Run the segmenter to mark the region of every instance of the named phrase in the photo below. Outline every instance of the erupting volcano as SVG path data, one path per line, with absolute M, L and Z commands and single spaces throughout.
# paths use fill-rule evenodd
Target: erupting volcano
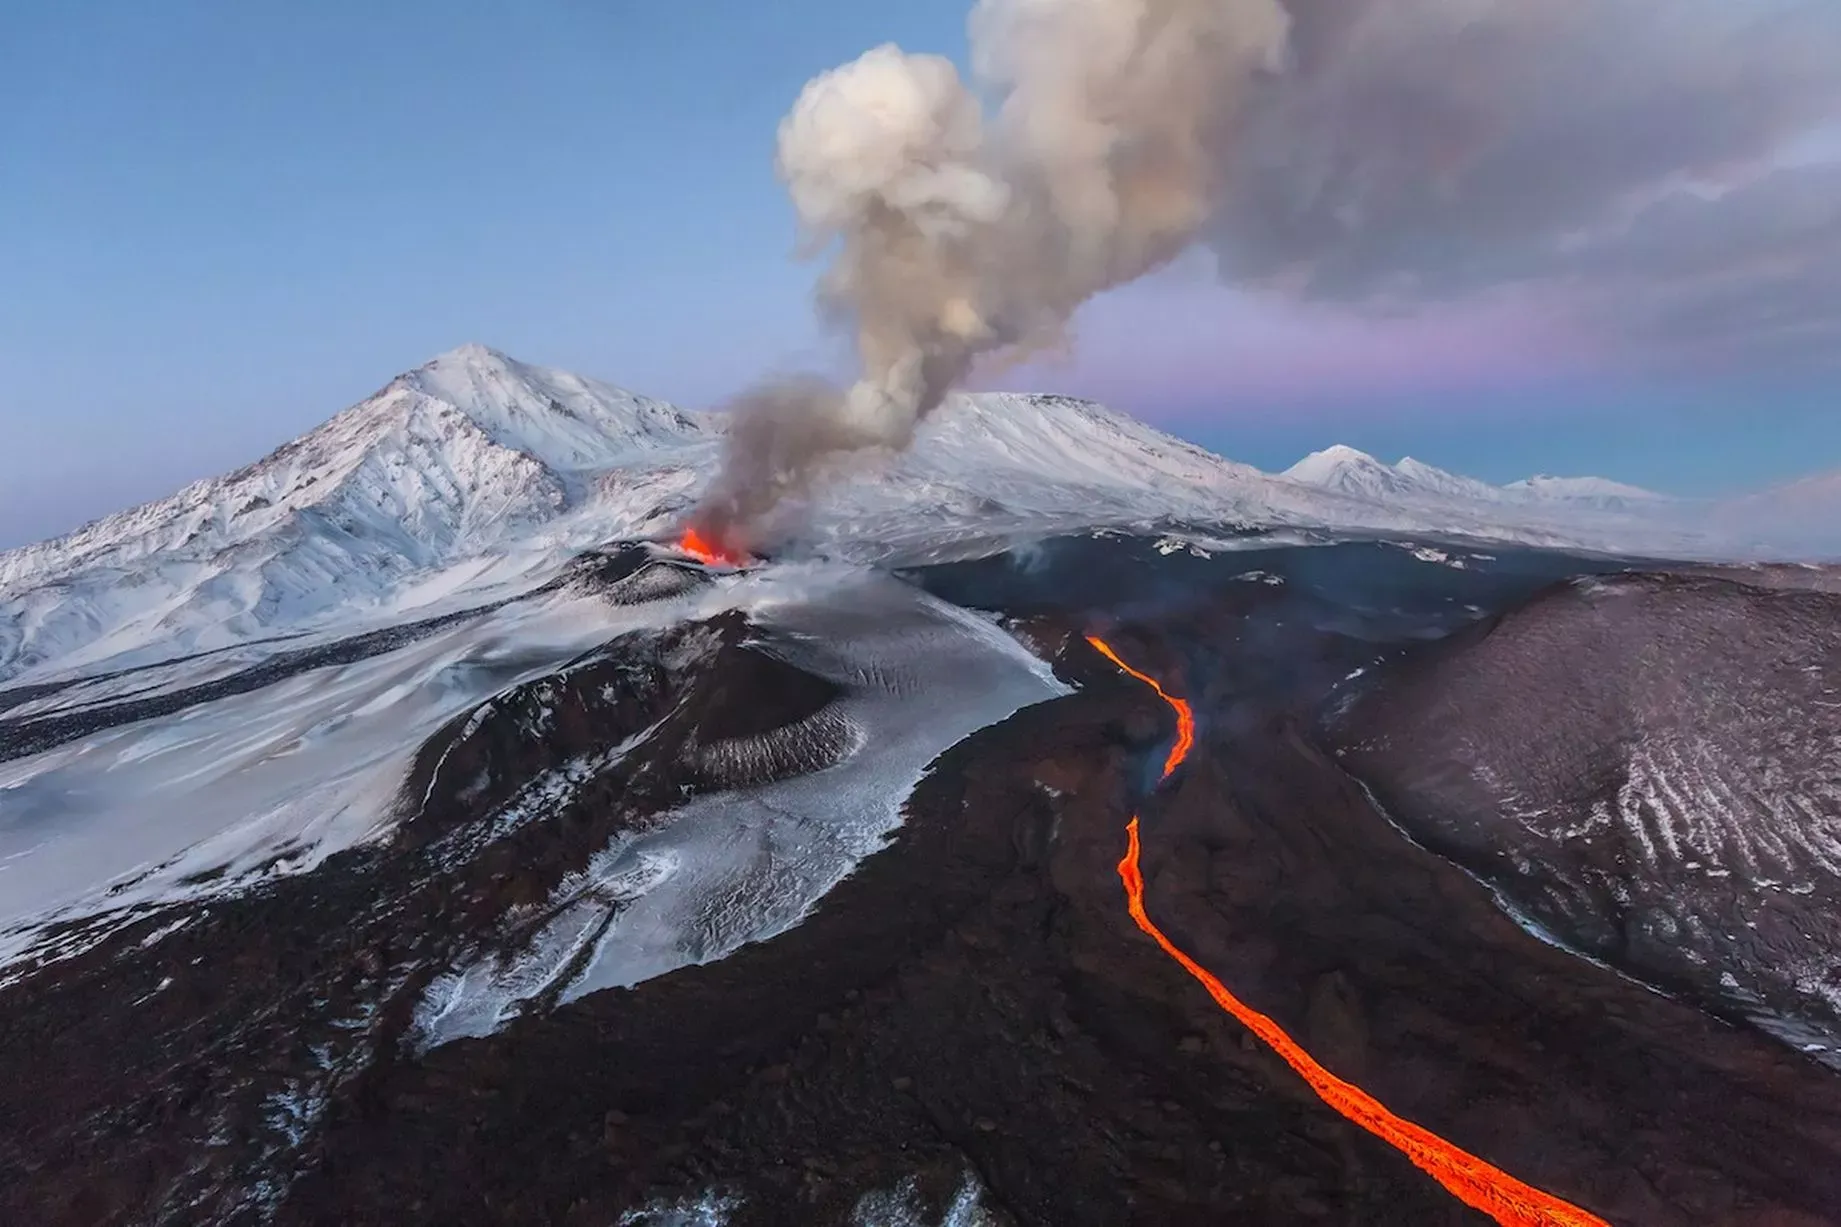
M 1164 952 L 1205 988 L 1213 1000 L 1277 1053 L 1330 1108 L 1395 1148 L 1463 1203 L 1489 1215 L 1505 1227 L 1609 1227 L 1606 1220 L 1522 1182 L 1424 1128 L 1396 1116 L 1366 1092 L 1326 1070 L 1273 1020 L 1240 1001 L 1224 984 L 1181 949 L 1148 917 L 1140 858 L 1140 819 L 1134 815 L 1127 824 L 1127 850 L 1118 867 L 1132 919 Z M 1086 636 L 1089 644 L 1130 676 L 1149 685 L 1177 714 L 1177 735 L 1159 780 L 1167 780 L 1185 760 L 1195 740 L 1193 713 L 1188 702 L 1170 695 L 1155 679 L 1125 663 L 1108 643 L 1096 636 Z
M 676 544 L 678 550 L 705 565 L 740 566 L 750 561 L 745 554 L 725 548 L 693 525 L 686 528 Z

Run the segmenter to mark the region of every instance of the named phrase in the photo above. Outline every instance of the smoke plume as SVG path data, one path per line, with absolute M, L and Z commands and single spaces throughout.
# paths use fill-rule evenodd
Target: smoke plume
M 999 104 L 990 116 L 949 60 L 883 46 L 810 82 L 779 129 L 777 167 L 798 213 L 808 253 L 831 255 L 819 294 L 825 315 L 853 333 L 860 377 L 846 390 L 803 378 L 755 389 L 736 405 L 725 465 L 693 521 L 729 549 L 751 547 L 778 506 L 802 494 L 839 459 L 875 449 L 899 450 L 981 357 L 1054 342 L 1078 306 L 1092 295 L 1156 269 L 1194 241 L 1214 210 L 1224 150 L 1249 83 L 1282 63 L 1289 21 L 1280 0 L 980 0 L 970 17 L 975 72 Z
M 860 375 L 848 389 L 805 378 L 755 390 L 738 405 L 726 464 L 694 522 L 707 534 L 742 551 L 837 462 L 907 446 L 917 425 L 976 364 L 1057 343 L 1080 303 L 1205 243 L 1230 281 L 1351 311 L 1461 310 L 1496 293 L 1539 298 L 1639 360 L 1679 366 L 1714 359 L 1833 371 L 1841 345 L 1841 2 L 1810 0 L 979 0 L 970 16 L 973 86 L 946 60 L 884 46 L 810 82 L 779 129 L 778 168 L 798 211 L 808 253 L 830 260 L 819 291 L 824 314 L 854 337 Z

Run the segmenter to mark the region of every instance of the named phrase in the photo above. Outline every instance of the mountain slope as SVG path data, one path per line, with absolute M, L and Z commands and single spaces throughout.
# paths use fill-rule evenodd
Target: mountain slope
M 55 660 L 76 667 L 155 640 L 176 652 L 202 650 L 389 600 L 409 578 L 514 543 L 529 544 L 544 525 L 598 495 L 608 469 L 645 469 L 709 438 L 708 428 L 670 406 L 576 377 L 529 367 L 481 346 L 465 346 L 393 380 L 378 393 L 262 459 L 227 476 L 194 484 L 170 497 L 96 522 L 68 536 L 0 555 L 0 679 Z
M 1546 933 L 1653 984 L 1698 996 L 1818 1054 L 1841 1052 L 1841 702 L 1841 597 L 1820 590 L 1682 575 L 1628 574 L 1576 580 L 1373 672 L 1333 722 L 1339 755 L 1381 795 L 1393 815 L 1427 845 L 1469 866 Z
M 1096 403 L 1060 396 L 994 393 L 954 397 L 922 425 L 914 447 L 869 479 L 836 483 L 825 491 L 815 529 L 825 539 L 847 548 L 853 541 L 900 542 L 931 537 L 948 538 L 974 527 L 998 532 L 1016 525 L 1096 525 L 1170 517 L 1209 521 L 1287 520 L 1295 518 L 1272 499 L 1274 482 L 1259 470 L 1227 460 Z
M 667 533 L 715 469 L 724 419 L 694 415 L 589 379 L 521 363 L 485 347 L 468 344 L 394 379 L 377 393 L 253 464 L 51 541 L 0 555 L 0 685 L 129 667 L 276 636 L 377 626 L 490 600 L 552 577 L 575 552 L 610 540 Z M 899 457 L 853 457 L 789 523 L 801 548 L 869 561 L 981 548 L 980 542 L 1109 526 L 1208 525 L 1455 534 L 1538 544 L 1659 549 L 1684 543 L 1657 523 L 1538 491 L 1520 495 L 1409 460 L 1390 467 L 1348 447 L 1318 453 L 1278 478 L 1227 460 L 1095 403 L 1054 396 L 984 394 L 955 397 L 924 423 L 914 448 Z
M 1805 477 L 1753 494 L 1730 500 L 1719 507 L 1717 520 L 1726 532 L 1750 542 L 1781 542 L 1804 553 L 1831 558 L 1841 553 L 1841 469 Z
M 480 539 L 516 526 L 500 524 L 507 512 L 527 516 L 581 497 L 583 475 L 702 437 L 708 428 L 673 407 L 570 375 L 521 364 L 482 346 L 468 344 L 393 380 L 373 396 L 335 416 L 322 426 L 228 476 L 195 483 L 172 496 L 95 522 L 64 537 L 0 554 L 0 588 L 57 578 L 85 565 L 130 565 L 152 554 L 204 556 L 254 540 L 309 511 L 397 537 L 426 557 L 438 555 L 464 538 Z
M 1057 395 L 984 393 L 954 396 L 922 424 L 913 447 L 886 466 L 869 457 L 823 488 L 815 514 L 797 524 L 801 542 L 864 560 L 943 556 L 1008 538 L 1110 527 L 1154 528 L 1174 523 L 1235 529 L 1283 528 L 1504 536 L 1535 544 L 1575 544 L 1579 539 L 1533 517 L 1514 517 L 1460 498 L 1410 500 L 1356 487 L 1324 488 L 1271 475 L 1208 451 L 1095 402 Z

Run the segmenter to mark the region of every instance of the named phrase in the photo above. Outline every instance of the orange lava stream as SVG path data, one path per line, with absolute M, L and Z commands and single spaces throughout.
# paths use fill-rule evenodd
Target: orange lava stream
M 1276 1022 L 1242 1002 L 1218 979 L 1172 942 L 1147 915 L 1140 861 L 1139 820 L 1135 815 L 1127 825 L 1127 851 L 1117 868 L 1126 892 L 1129 913 L 1140 929 L 1207 990 L 1212 999 L 1276 1052 L 1330 1108 L 1394 1147 L 1463 1203 L 1488 1215 L 1504 1227 L 1610 1227 L 1605 1219 L 1524 1183 L 1418 1125 L 1398 1117 L 1366 1092 L 1329 1072 L 1296 1043 Z M 1181 765 L 1193 744 L 1193 715 L 1187 702 L 1168 695 L 1155 680 L 1124 663 L 1104 641 L 1089 635 L 1088 642 L 1129 675 L 1148 684 L 1175 710 L 1178 721 L 1177 742 L 1165 764 L 1163 779 Z
M 679 550 L 706 565 L 739 565 L 748 561 L 745 555 L 726 549 L 706 536 L 697 527 L 687 527 L 677 544 Z
M 1088 635 L 1086 641 L 1125 673 L 1149 686 L 1174 710 L 1177 720 L 1177 736 L 1162 770 L 1162 778 L 1167 779 L 1185 759 L 1193 746 L 1195 727 L 1190 703 L 1168 694 L 1157 680 L 1125 663 L 1105 641 L 1095 636 Z

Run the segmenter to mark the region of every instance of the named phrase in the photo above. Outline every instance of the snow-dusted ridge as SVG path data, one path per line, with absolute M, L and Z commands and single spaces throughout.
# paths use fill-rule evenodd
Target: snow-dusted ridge
M 1391 465 L 1357 449 L 1339 444 L 1309 455 L 1284 472 L 1283 476 L 1299 483 L 1360 497 L 1415 502 L 1468 502 L 1507 507 L 1615 511 L 1660 508 L 1676 501 L 1666 496 L 1599 477 L 1559 477 L 1541 475 L 1500 486 L 1450 472 L 1409 457 Z
M 92 674 L 285 635 L 345 632 L 439 613 L 524 590 L 553 575 L 579 550 L 614 539 L 663 534 L 710 476 L 719 457 L 723 418 L 691 413 L 596 381 L 519 362 L 487 347 L 468 344 L 392 380 L 377 393 L 253 464 L 52 540 L 0 554 L 0 686 Z M 826 489 L 799 533 L 803 549 L 865 560 L 948 549 L 977 550 L 1036 535 L 1095 527 L 1190 525 L 1457 535 L 1614 550 L 1694 550 L 1664 512 L 1669 503 L 1594 479 L 1539 479 L 1500 489 L 1409 460 L 1390 467 L 1349 448 L 1330 448 L 1277 477 L 1228 460 L 1095 403 L 1053 396 L 982 394 L 957 397 L 924 424 L 916 447 L 891 462 L 874 458 Z
M 380 623 L 439 606 L 450 596 L 523 580 L 573 544 L 548 532 L 557 521 L 592 505 L 615 533 L 644 531 L 662 498 L 683 497 L 711 450 L 709 425 L 670 406 L 575 376 L 526 365 L 470 344 L 392 380 L 377 393 L 247 467 L 91 524 L 70 535 L 0 555 L 0 681 L 24 674 L 83 672 L 219 647 L 292 629 L 373 617 Z M 638 478 L 644 496 L 622 501 L 620 488 Z

